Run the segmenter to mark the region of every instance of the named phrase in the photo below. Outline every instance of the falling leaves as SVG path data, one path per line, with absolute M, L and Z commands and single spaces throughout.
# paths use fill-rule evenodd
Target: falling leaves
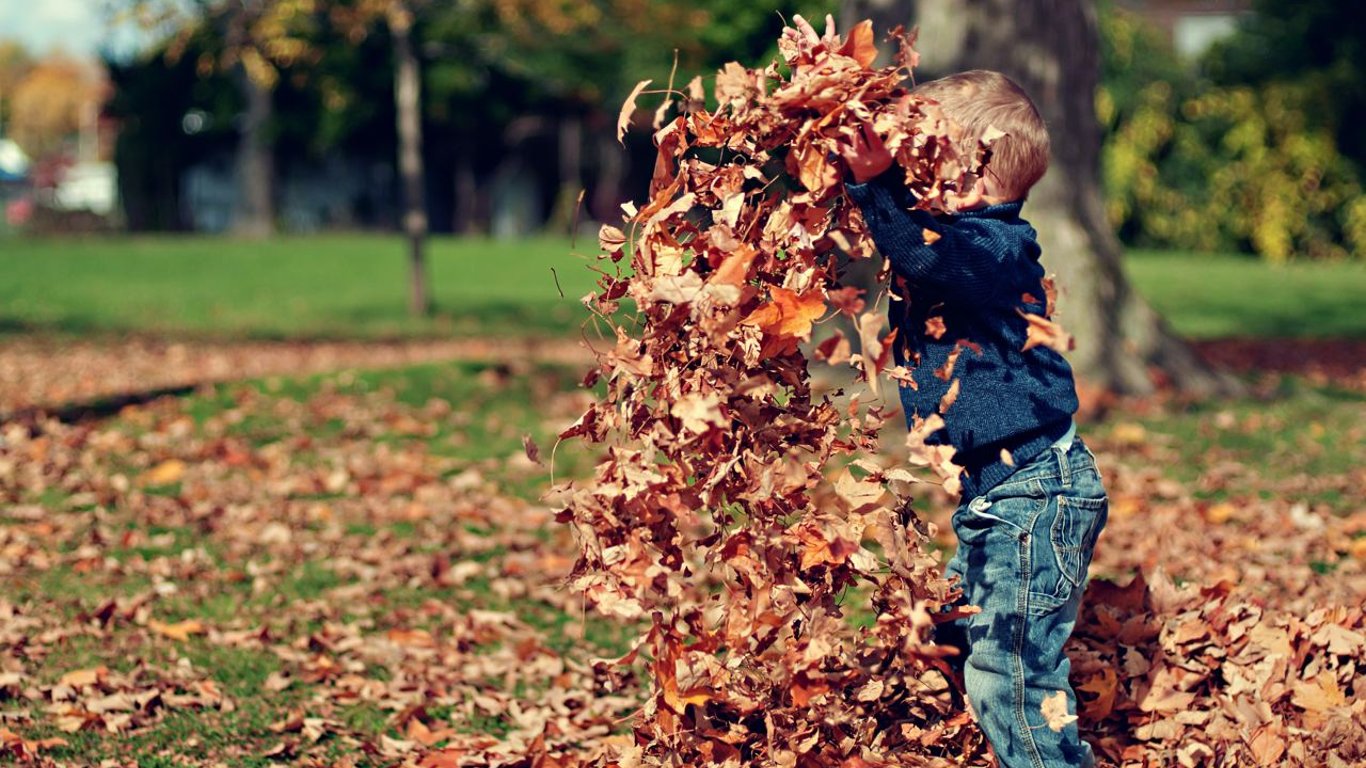
M 812 290 L 800 295 L 780 287 L 774 287 L 771 291 L 772 301 L 762 305 L 745 319 L 745 323 L 757 326 L 767 334 L 779 340 L 809 340 L 812 326 L 826 311 L 824 293 L 819 290 Z
M 681 398 L 672 407 L 669 413 L 681 421 L 684 430 L 700 434 L 714 427 L 727 427 L 727 420 L 720 410 L 721 398 L 717 393 L 691 393 Z
M 166 738 L 166 721 L 195 723 L 207 739 L 174 744 L 187 765 L 260 761 L 268 752 L 289 765 L 328 764 L 339 751 L 397 765 L 596 765 L 598 760 L 652 759 L 621 728 L 653 700 L 653 669 L 629 660 L 616 667 L 598 657 L 641 659 L 649 647 L 596 647 L 587 638 L 617 624 L 592 617 L 564 582 L 577 541 L 547 505 L 514 498 L 493 474 L 525 468 L 522 425 L 504 423 L 497 457 L 470 464 L 430 452 L 426 424 L 459 433 L 506 416 L 453 400 L 402 404 L 392 379 L 371 391 L 338 391 L 342 373 L 302 400 L 241 384 L 218 387 L 209 401 L 168 399 L 126 408 L 117 418 L 73 425 L 47 420 L 0 429 L 0 578 L 5 588 L 0 603 L 0 754 L 24 765 L 93 764 L 92 752 L 123 754 Z M 1143 420 L 1158 403 L 1129 404 L 1106 430 L 1087 430 L 1115 499 L 1075 637 L 1069 646 L 1081 730 L 1105 762 L 1137 768 L 1210 762 L 1224 753 L 1237 764 L 1316 766 L 1322 754 L 1358 763 L 1366 621 L 1359 606 L 1366 561 L 1353 554 L 1366 529 L 1351 507 L 1359 419 L 1338 419 L 1346 469 L 1277 479 L 1215 446 L 1186 461 L 1175 439 Z M 888 675 L 842 674 L 838 655 L 871 648 L 844 623 L 804 624 L 812 584 L 827 591 L 837 575 L 881 567 L 938 600 L 937 563 L 920 556 L 921 521 L 900 518 L 887 483 L 915 480 L 890 450 L 869 459 L 837 457 L 814 483 L 801 452 L 759 467 L 745 482 L 753 500 L 716 528 L 708 511 L 689 520 L 706 531 L 729 531 L 720 568 L 750 579 L 726 584 L 713 576 L 662 583 L 713 623 L 675 659 L 669 703 L 690 718 L 721 710 L 742 723 L 789 716 L 798 698 L 821 724 L 833 713 L 927 713 L 879 742 L 905 763 L 927 762 L 928 749 L 953 749 L 962 765 L 987 766 L 981 736 L 939 672 L 894 658 Z M 767 586 L 756 531 L 738 517 L 778 493 L 808 493 L 821 513 L 776 521 L 774 548 L 804 581 Z M 835 598 L 846 618 L 889 616 L 872 633 L 927 626 L 928 617 L 865 582 Z M 744 415 L 785 395 L 780 370 L 747 375 L 723 410 L 728 426 L 758 424 L 785 441 L 782 421 Z M 713 662 L 731 636 L 741 643 L 777 637 L 767 658 L 796 670 L 787 682 L 769 684 Z M 581 412 L 589 396 L 572 388 L 582 371 L 553 369 L 561 384 L 535 390 L 549 433 Z M 1198 431 L 1237 439 L 1276 427 L 1260 403 L 1248 417 L 1210 412 Z M 487 394 L 548 378 L 547 370 L 492 365 L 477 374 Z M 649 613 L 605 580 L 592 596 L 607 612 L 652 624 Z M 178 485 L 148 493 L 140 475 L 170 458 L 192 467 Z M 228 660 L 239 654 L 264 665 L 249 697 L 236 693 Z M 209 746 L 207 736 L 286 699 L 257 729 L 231 731 L 230 747 Z M 813 732 L 774 720 L 778 751 L 795 755 Z M 705 445 L 726 433 L 702 402 L 703 433 L 665 430 Z M 687 514 L 681 498 L 634 506 L 644 530 L 664 508 Z M 624 475 L 652 484 L 672 468 L 639 461 Z M 159 633 L 153 624 L 202 624 L 183 641 Z M 604 555 L 630 573 L 632 546 L 616 546 Z M 239 432 L 264 417 L 283 419 L 287 430 Z M 529 618 L 497 607 L 504 594 L 533 607 Z M 362 728 L 347 719 L 357 708 L 379 712 L 377 725 Z M 30 587 L 65 575 L 76 580 L 41 594 Z M 1135 572 L 1145 576 L 1124 588 L 1104 578 Z M 696 764 L 730 752 L 701 745 Z M 801 616 L 800 634 L 775 631 Z M 624 344 L 619 354 L 638 357 L 643 347 Z M 1174 482 L 1185 469 L 1199 470 L 1195 480 Z M 35 501 L 53 487 L 69 496 Z M 1339 498 L 1337 511 L 1312 498 Z
M 524 434 L 522 440 L 524 453 L 528 460 L 537 465 L 542 465 L 540 449 L 530 434 Z
M 836 149 L 857 126 L 874 125 L 894 149 L 914 195 L 936 201 L 973 167 L 905 88 L 905 68 L 877 68 L 871 22 L 842 38 L 832 32 L 817 40 L 788 29 L 779 44 L 786 68 L 751 69 L 731 62 L 715 78 L 716 111 L 696 98 L 654 134 L 659 151 L 649 200 L 600 238 L 607 269 L 584 304 L 611 333 L 592 378 L 606 383 L 601 396 L 562 434 L 609 445 L 591 480 L 559 489 L 567 500 L 558 518 L 572 526 L 580 545 L 572 583 L 603 614 L 654 617 L 636 644 L 651 657 L 648 702 L 636 720 L 631 765 L 726 764 L 746 753 L 755 762 L 794 765 L 800 753 L 814 764 L 870 764 L 931 749 L 978 753 L 982 742 L 952 711 L 951 701 L 922 694 L 938 653 L 930 643 L 931 616 L 950 594 L 889 484 L 908 488 L 912 475 L 859 457 L 874 446 L 891 412 L 880 403 L 884 375 L 909 382 L 907 370 L 890 368 L 896 331 L 883 335 L 886 311 L 840 282 L 841 250 L 857 260 L 873 251 L 862 216 L 842 190 L 845 169 Z M 804 345 L 832 309 L 857 322 L 859 351 L 839 332 L 821 342 L 813 354 L 831 364 L 847 364 L 873 395 L 839 407 L 831 396 L 814 393 Z M 842 621 L 841 594 L 861 588 L 885 620 L 861 629 Z M 893 701 L 915 701 L 920 731 L 889 729 L 881 722 Z M 616 267 L 622 230 L 631 232 L 632 260 Z M 942 471 L 952 448 L 932 448 L 935 471 Z M 630 318 L 618 314 L 621 295 L 637 302 Z M 826 470 L 848 458 L 860 474 Z M 865 541 L 882 543 L 880 557 Z
M 262 698 L 290 703 L 217 762 L 285 761 L 313 766 L 361 755 L 375 764 L 420 766 L 805 765 L 989 764 L 982 736 L 960 706 L 931 629 L 953 594 L 925 546 L 935 534 L 899 494 L 916 479 L 902 464 L 928 465 L 954 493 L 953 447 L 935 444 L 942 416 L 919 419 L 904 452 L 881 450 L 890 407 L 859 389 L 843 400 L 811 381 L 804 344 L 833 310 L 857 322 L 859 353 L 836 331 L 814 355 L 852 370 L 876 395 L 893 347 L 879 303 L 841 285 L 834 250 L 868 256 L 861 220 L 838 193 L 838 170 L 823 153 L 855 116 L 874 118 L 922 194 L 938 175 L 908 151 L 940 141 L 887 111 L 905 72 L 874 70 L 863 26 L 845 39 L 785 48 L 792 76 L 730 65 L 716 81 L 723 108 L 711 113 L 693 86 L 683 112 L 663 127 L 655 197 L 623 226 L 599 230 L 604 274 L 592 307 L 611 329 L 586 384 L 602 394 L 537 391 L 535 407 L 595 445 L 594 465 L 537 504 L 498 486 L 493 473 L 533 473 L 541 453 L 520 424 L 477 424 L 478 409 L 459 402 L 400 403 L 392 392 L 319 392 L 299 401 L 228 387 L 226 411 L 207 416 L 172 399 L 128 407 L 119 419 L 71 425 L 41 417 L 5 426 L 0 444 L 0 570 L 7 599 L 0 599 L 0 754 L 38 762 L 73 743 L 143 737 L 173 716 L 198 716 L 208 729 Z M 1041 727 L 1061 727 L 1075 718 L 1106 761 L 1127 766 L 1242 764 L 1312 765 L 1323 756 L 1360 763 L 1366 631 L 1359 603 L 1365 530 L 1357 518 L 1322 511 L 1311 496 L 1350 493 L 1359 478 L 1306 478 L 1295 501 L 1260 498 L 1252 472 L 1211 461 L 1197 497 L 1161 469 L 1176 465 L 1153 430 L 1117 428 L 1108 452 L 1138 452 L 1140 469 L 1105 468 L 1116 502 L 1096 563 L 1100 575 L 1144 574 L 1126 587 L 1094 580 L 1070 652 L 1079 703 L 1073 716 L 1054 693 Z M 444 452 L 485 432 L 501 434 L 497 458 L 458 462 Z M 96 594 L 6 602 L 64 578 Z M 239 655 L 256 663 L 247 697 L 221 661 Z M 241 346 L 209 378 L 249 368 L 263 347 Z M 493 392 L 526 375 L 506 365 L 481 372 L 481 387 Z M 589 643 L 607 627 L 634 638 L 619 649 Z M 283 421 L 269 436 L 246 428 L 264 415 Z M 628 324 L 614 314 L 623 298 L 637 303 Z M 382 723 L 366 728 L 348 718 L 374 711 Z M 1062 343 L 1057 330 L 1044 325 L 1038 344 Z M 712 164 L 696 148 L 744 159 Z M 1182 567 L 1181 586 L 1153 567 Z M 930 318 L 926 334 L 947 334 L 942 318 Z M 176 759 L 203 759 L 189 742 Z M 940 372 L 956 393 L 953 364 Z
M 624 144 L 624 137 L 636 108 L 636 101 L 646 87 L 653 81 L 647 79 L 637 83 L 624 101 L 618 116 L 616 129 L 618 142 Z
M 1027 321 L 1027 336 L 1022 351 L 1027 351 L 1039 346 L 1044 346 L 1061 354 L 1069 352 L 1074 348 L 1075 344 L 1073 337 L 1063 329 L 1061 325 L 1042 316 L 1022 311 L 1018 313 Z
M 961 378 L 954 378 L 949 387 L 941 398 L 938 408 L 939 413 L 945 414 L 948 410 L 958 398 L 961 386 Z
M 854 26 L 850 31 L 843 47 L 841 53 L 855 60 L 861 66 L 866 68 L 872 66 L 876 59 L 878 54 L 874 38 L 873 24 L 871 20 L 863 20 Z

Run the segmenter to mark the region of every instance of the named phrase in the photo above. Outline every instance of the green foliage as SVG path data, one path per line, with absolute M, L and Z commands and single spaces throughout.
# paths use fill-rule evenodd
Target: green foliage
M 1359 172 L 1366 172 L 1366 93 L 1366 31 L 1360 4 L 1335 0 L 1256 0 L 1255 13 L 1245 16 L 1239 34 L 1217 43 L 1201 63 L 1206 74 L 1218 85 L 1289 83 L 1312 80 L 1323 98 L 1316 103 L 1314 111 L 1305 116 L 1311 126 L 1331 130 L 1341 151 L 1356 163 Z
M 1113 9 L 1101 17 L 1105 67 L 1097 111 L 1109 134 L 1103 156 L 1108 214 L 1126 241 L 1138 245 L 1208 251 L 1233 249 L 1253 252 L 1278 263 L 1295 258 L 1345 258 L 1366 253 L 1366 200 L 1355 164 L 1340 151 L 1333 129 L 1317 117 L 1331 112 L 1336 78 L 1310 71 L 1292 80 L 1267 81 L 1258 85 L 1210 83 L 1182 65 L 1158 34 L 1132 15 Z

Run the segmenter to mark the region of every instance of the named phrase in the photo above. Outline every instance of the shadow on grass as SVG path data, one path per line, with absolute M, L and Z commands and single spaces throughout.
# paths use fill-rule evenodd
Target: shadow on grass
M 8 414 L 0 412 L 0 423 L 18 423 L 33 428 L 41 421 L 51 419 L 62 423 L 76 425 L 93 423 L 115 416 L 126 407 L 144 405 L 164 397 L 182 397 L 193 393 L 200 384 L 178 386 L 123 393 L 51 407 L 27 407 Z

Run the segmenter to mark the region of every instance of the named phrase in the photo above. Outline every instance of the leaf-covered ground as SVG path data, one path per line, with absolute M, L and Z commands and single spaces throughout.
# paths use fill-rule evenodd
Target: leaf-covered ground
M 550 475 L 523 450 L 523 435 L 532 435 L 549 464 L 555 433 L 581 412 L 589 395 L 576 387 L 579 369 L 552 365 L 447 363 L 376 373 L 344 373 L 215 385 L 126 407 L 104 419 L 11 422 L 0 437 L 0 739 L 7 758 L 67 765 L 485 765 L 504 755 L 542 755 L 539 765 L 556 766 L 624 743 L 637 698 L 594 675 L 592 659 L 622 652 L 632 630 L 587 614 L 561 583 L 576 546 L 539 495 Z M 1205 764 L 1207 744 L 1243 738 L 1249 755 L 1275 766 L 1313 745 L 1330 744 L 1337 765 L 1366 759 L 1357 729 L 1364 708 L 1361 598 L 1366 594 L 1366 394 L 1357 386 L 1280 376 L 1259 380 L 1256 397 L 1195 407 L 1162 400 L 1126 403 L 1086 431 L 1114 498 L 1092 575 L 1124 584 L 1142 570 L 1147 581 L 1124 590 L 1099 581 L 1072 652 L 1086 732 L 1110 759 L 1148 765 Z M 554 453 L 556 476 L 582 474 L 592 464 L 579 445 L 563 444 Z M 945 530 L 946 505 L 929 492 L 925 516 Z

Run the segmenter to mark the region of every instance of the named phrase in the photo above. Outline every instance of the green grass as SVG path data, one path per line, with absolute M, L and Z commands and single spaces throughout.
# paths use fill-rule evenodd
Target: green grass
M 1135 417 L 1116 415 L 1095 428 L 1097 438 L 1111 437 L 1118 430 L 1140 426 L 1154 443 L 1172 450 L 1172 458 L 1163 465 L 1163 475 L 1193 489 L 1193 496 L 1218 501 L 1252 490 L 1239 483 L 1201 482 L 1215 465 L 1254 467 L 1261 497 L 1290 497 L 1311 503 L 1322 503 L 1340 514 L 1350 514 L 1359 508 L 1358 499 L 1344 496 L 1337 487 L 1310 489 L 1317 481 L 1348 477 L 1366 458 L 1366 395 L 1328 386 L 1315 386 L 1293 377 L 1283 377 L 1269 396 L 1207 401 L 1176 406 Z
M 511 240 L 432 238 L 429 251 L 431 287 L 437 314 L 427 321 L 407 317 L 408 273 L 401 239 L 372 235 L 337 235 L 256 242 L 198 237 L 124 237 L 101 239 L 11 239 L 0 245 L 0 333 L 37 330 L 67 333 L 138 332 L 261 338 L 330 338 L 458 335 L 491 332 L 520 335 L 565 333 L 578 328 L 587 314 L 577 300 L 592 287 L 595 276 L 586 266 L 591 259 L 575 255 L 567 238 Z M 597 243 L 580 240 L 578 253 L 594 253 Z
M 488 474 L 497 475 L 507 458 L 523 452 L 523 436 L 528 435 L 544 450 L 547 464 L 558 433 L 580 415 L 577 411 L 547 412 L 549 399 L 575 390 L 582 374 L 578 369 L 555 365 L 539 365 L 515 373 L 503 366 L 478 362 L 454 362 L 411 366 L 399 369 L 326 374 L 287 380 L 270 379 L 221 385 L 185 400 L 185 410 L 201 424 L 230 410 L 242 409 L 243 415 L 224 428 L 226 433 L 257 447 L 289 438 L 301 428 L 314 438 L 331 441 L 347 430 L 362 427 L 333 417 L 302 415 L 302 422 L 280 416 L 280 404 L 301 404 L 320 396 L 354 401 L 377 395 L 408 411 L 420 424 L 401 423 L 398 428 L 375 435 L 375 443 L 424 441 L 431 454 L 480 465 Z M 577 441 L 556 452 L 556 466 L 558 475 L 586 471 L 588 458 Z M 453 414 L 448 418 L 431 419 L 417 412 L 433 400 L 449 403 Z M 547 470 L 529 473 L 510 493 L 529 492 L 550 478 Z M 401 526 L 392 530 L 399 536 L 406 534 Z
M 257 242 L 205 237 L 118 237 L 102 239 L 6 239 L 0 247 L 0 334 L 30 331 L 87 334 L 126 332 L 242 338 L 369 338 L 495 334 L 516 336 L 576 334 L 588 314 L 577 300 L 592 288 L 596 275 L 588 268 L 597 245 L 586 237 L 573 248 L 567 238 L 543 238 L 509 241 L 468 238 L 432 238 L 429 252 L 431 283 L 437 315 L 420 321 L 406 315 L 407 268 L 401 240 L 380 235 L 327 235 Z M 1272 265 L 1241 255 L 1135 251 L 1126 260 L 1135 284 L 1181 333 L 1193 336 L 1366 337 L 1366 315 L 1357 309 L 1366 289 L 1366 263 Z
M 1125 266 L 1138 289 L 1184 335 L 1195 338 L 1244 337 L 1316 338 L 1335 337 L 1366 338 L 1366 313 L 1361 310 L 1366 291 L 1366 263 L 1296 263 L 1280 266 L 1237 255 L 1142 251 L 1130 251 Z

